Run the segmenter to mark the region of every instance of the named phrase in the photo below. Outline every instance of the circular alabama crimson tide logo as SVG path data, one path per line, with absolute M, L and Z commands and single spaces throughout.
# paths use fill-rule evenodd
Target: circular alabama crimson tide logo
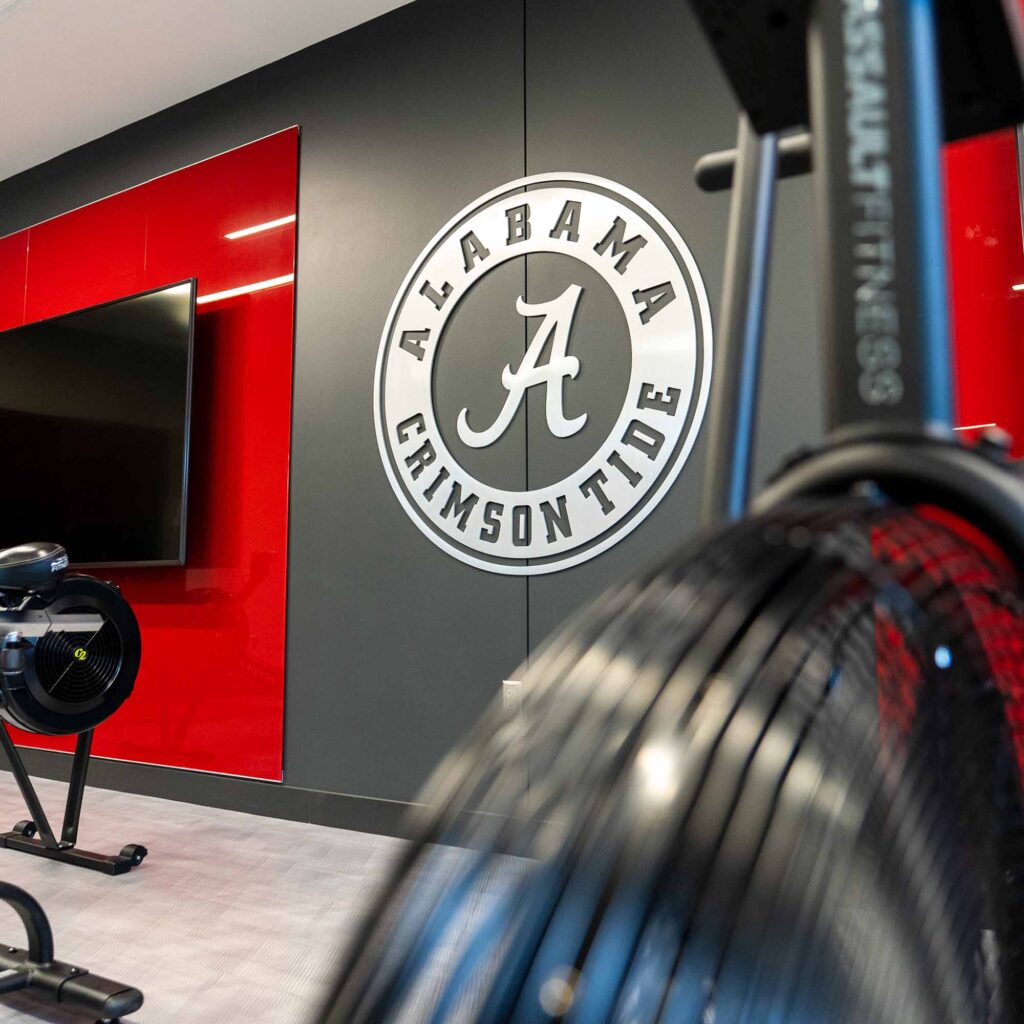
M 556 173 L 523 178 L 496 189 L 464 208 L 425 248 L 398 292 L 383 334 L 376 368 L 375 421 L 380 452 L 390 483 L 407 513 L 426 536 L 456 558 L 487 571 L 518 575 L 548 573 L 595 557 L 633 530 L 667 493 L 691 452 L 707 403 L 712 363 L 712 334 L 709 304 L 696 262 L 671 223 L 639 195 L 610 181 L 581 174 Z M 495 357 L 493 366 L 478 365 L 478 351 L 457 342 L 459 318 L 473 322 L 472 298 L 501 277 L 516 284 L 504 302 L 496 290 L 489 299 L 503 310 L 501 323 L 487 322 L 487 332 L 505 331 L 517 348 Z M 530 479 L 512 480 L 486 470 L 488 457 L 517 442 Z M 466 373 L 452 367 L 456 358 L 473 360 L 473 396 L 457 390 Z M 534 472 L 530 452 L 544 445 L 546 471 Z M 528 430 L 529 444 L 515 438 Z

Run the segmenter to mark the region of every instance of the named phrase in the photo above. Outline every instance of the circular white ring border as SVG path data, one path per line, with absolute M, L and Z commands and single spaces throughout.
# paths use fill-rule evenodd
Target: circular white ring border
M 437 546 L 462 562 L 492 573 L 515 576 L 543 575 L 573 567 L 594 558 L 629 535 L 661 502 L 688 460 L 701 428 L 710 392 L 713 355 L 713 332 L 710 306 L 700 270 L 689 248 L 670 220 L 638 193 L 609 179 L 577 172 L 550 172 L 520 178 L 504 184 L 477 198 L 462 209 L 441 228 L 419 254 L 397 292 L 386 321 L 376 361 L 373 396 L 374 421 L 379 453 L 391 487 L 409 517 L 426 537 Z M 639 208 L 663 230 L 681 255 L 697 300 L 703 342 L 702 375 L 689 433 L 661 483 L 648 497 L 641 508 L 617 527 L 601 542 L 557 561 L 534 565 L 501 564 L 476 557 L 450 544 L 424 522 L 418 508 L 411 503 L 392 469 L 384 426 L 381 421 L 380 396 L 385 357 L 396 316 L 425 259 L 472 210 L 485 206 L 500 196 L 520 188 L 547 183 L 576 181 L 584 185 L 596 186 L 622 196 Z

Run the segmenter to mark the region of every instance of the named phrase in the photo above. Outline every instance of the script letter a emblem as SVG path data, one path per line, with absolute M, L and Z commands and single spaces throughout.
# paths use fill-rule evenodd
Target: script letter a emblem
M 555 437 L 568 438 L 583 429 L 587 420 L 587 413 L 570 420 L 564 414 L 564 386 L 566 379 L 576 379 L 580 370 L 579 359 L 567 354 L 570 332 L 583 290 L 579 285 L 571 285 L 557 298 L 545 303 L 529 304 L 521 296 L 516 303 L 517 312 L 524 317 L 543 317 L 542 321 L 517 370 L 508 365 L 502 372 L 501 381 L 508 394 L 502 409 L 494 423 L 487 430 L 477 431 L 470 427 L 466 407 L 459 414 L 457 428 L 460 439 L 469 447 L 482 448 L 493 444 L 505 433 L 512 422 L 530 387 L 544 385 L 546 389 L 545 409 L 548 428 Z M 538 362 L 549 339 L 551 343 L 549 361 L 541 366 Z

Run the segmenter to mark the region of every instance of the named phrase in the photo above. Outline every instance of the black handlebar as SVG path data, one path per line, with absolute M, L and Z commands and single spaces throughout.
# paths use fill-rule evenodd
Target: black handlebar
M 737 158 L 737 149 L 729 149 L 708 154 L 697 161 L 694 172 L 697 184 L 703 191 L 711 193 L 732 189 Z M 781 179 L 795 177 L 810 173 L 812 169 L 811 138 L 809 133 L 805 132 L 780 138 L 778 145 L 778 162 L 777 177 Z

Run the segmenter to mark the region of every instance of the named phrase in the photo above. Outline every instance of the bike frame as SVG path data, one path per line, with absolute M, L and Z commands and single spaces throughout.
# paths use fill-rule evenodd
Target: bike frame
M 703 516 L 706 525 L 738 518 L 749 507 L 757 393 L 777 178 L 813 169 L 828 428 L 833 435 L 861 431 L 948 434 L 953 414 L 944 193 L 942 179 L 943 108 L 939 79 L 936 0 L 812 0 L 805 15 L 810 137 L 755 132 L 749 111 L 742 114 L 736 151 L 708 156 L 697 165 L 698 182 L 708 190 L 733 189 L 710 429 L 711 454 L 705 484 Z

